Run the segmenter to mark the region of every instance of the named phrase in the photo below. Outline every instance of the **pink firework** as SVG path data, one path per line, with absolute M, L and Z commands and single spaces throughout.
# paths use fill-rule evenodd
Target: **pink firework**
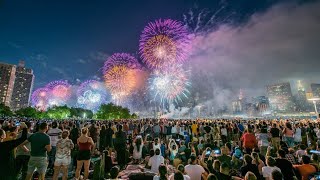
M 70 98 L 71 94 L 71 85 L 66 81 L 55 81 L 51 82 L 45 87 L 48 88 L 53 96 L 53 98 L 63 99 L 64 100 L 68 100 Z

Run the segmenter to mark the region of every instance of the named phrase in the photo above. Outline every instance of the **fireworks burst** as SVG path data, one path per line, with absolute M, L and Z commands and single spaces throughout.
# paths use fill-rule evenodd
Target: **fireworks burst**
M 36 90 L 32 93 L 31 100 L 32 105 L 40 110 L 46 110 L 48 103 L 49 90 L 46 88 L 40 88 Z
M 131 93 L 136 87 L 137 89 L 137 78 L 140 71 L 141 71 L 141 67 L 137 60 L 132 56 L 128 54 L 124 53 L 116 53 L 109 57 L 108 59 L 105 63 L 103 68 L 103 72 L 106 86 L 111 93 L 114 100 L 118 103 L 120 102 Z
M 48 101 L 50 106 L 55 105 L 62 105 L 64 104 L 70 99 L 71 95 L 71 85 L 66 81 L 53 81 L 46 85 L 46 88 L 48 88 L 50 92 L 50 96 Z
M 188 56 L 190 47 L 191 40 L 190 35 L 186 27 L 181 22 L 169 19 L 163 20 L 159 19 L 154 22 L 150 22 L 144 29 L 142 33 L 140 38 L 139 49 L 140 54 L 143 61 L 149 68 L 154 69 L 162 69 L 163 67 L 167 67 L 173 64 L 180 63 L 184 62 Z
M 79 106 L 84 108 L 92 110 L 96 110 L 101 104 L 105 102 L 107 97 L 107 93 L 102 83 L 94 80 L 88 80 L 81 84 L 77 92 L 77 102 Z
M 187 74 L 180 66 L 174 66 L 170 68 L 165 70 L 159 71 L 155 71 L 151 78 L 149 79 L 150 85 L 149 89 L 153 93 L 154 97 L 154 99 L 160 99 L 161 102 L 166 102 L 181 101 L 183 96 L 187 98 L 187 94 L 189 94 L 187 87 L 190 86 L 190 82 L 188 81 Z

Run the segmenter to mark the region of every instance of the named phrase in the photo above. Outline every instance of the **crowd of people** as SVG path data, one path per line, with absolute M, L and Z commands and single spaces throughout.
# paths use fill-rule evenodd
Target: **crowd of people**
M 233 119 L 216 119 L 212 120 L 202 119 L 191 120 L 151 119 L 105 121 L 85 120 L 41 120 L 14 118 L 1 118 L 0 123 L 0 179 L 9 180 L 23 179 L 30 180 L 36 178 L 42 180 L 49 176 L 55 179 L 138 179 L 171 180 L 227 180 L 231 179 L 242 180 L 289 180 L 296 179 L 300 180 L 319 179 L 320 151 L 320 121 L 304 119 L 247 120 Z M 100 176 L 93 176 L 97 171 L 95 159 L 99 159 L 103 166 Z

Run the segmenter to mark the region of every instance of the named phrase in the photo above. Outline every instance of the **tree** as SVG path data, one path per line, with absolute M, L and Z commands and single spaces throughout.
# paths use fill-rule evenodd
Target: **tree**
M 70 112 L 70 108 L 65 105 L 66 106 L 56 106 L 48 109 L 47 111 L 47 115 L 49 118 L 56 119 L 64 119 L 69 118 L 71 113 Z
M 90 110 L 85 109 L 81 108 L 71 108 L 70 111 L 70 116 L 72 117 L 87 118 L 91 119 L 93 116 L 93 112 Z
M 4 105 L 5 104 L 0 104 L 0 115 L 5 116 L 12 116 L 13 114 L 9 107 Z
M 110 104 L 102 104 L 96 114 L 97 119 L 125 119 L 132 118 L 132 116 L 128 108 L 125 108 L 121 106 L 114 105 L 113 103 L 108 103 Z
M 38 112 L 35 108 L 31 107 L 25 107 L 27 108 L 23 108 L 16 111 L 15 113 L 17 116 L 24 117 L 36 118 L 38 114 Z

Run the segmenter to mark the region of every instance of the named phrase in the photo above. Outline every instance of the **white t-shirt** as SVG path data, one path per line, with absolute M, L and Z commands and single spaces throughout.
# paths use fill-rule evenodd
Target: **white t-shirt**
M 52 128 L 54 129 L 50 129 L 47 133 L 48 134 L 50 138 L 50 142 L 51 146 L 56 146 L 57 143 L 59 139 L 59 135 L 60 136 L 62 132 L 63 131 L 57 128 Z
M 185 166 L 185 172 L 189 175 L 190 179 L 195 180 L 201 180 L 201 176 L 205 171 L 203 167 L 199 165 L 194 165 L 188 164 L 190 165 Z
M 226 128 L 222 128 L 221 130 L 221 134 L 225 136 L 227 136 L 227 129 Z
M 158 169 L 161 164 L 164 163 L 164 158 L 160 155 L 155 155 L 153 156 L 149 159 L 148 166 L 151 166 L 151 171 L 155 173 L 158 173 Z
M 274 166 L 274 167 L 265 166 L 263 167 L 262 168 L 262 174 L 264 178 L 272 178 L 272 173 L 274 170 L 278 170 L 280 173 L 281 171 L 278 167 Z
M 300 128 L 296 128 L 295 131 L 294 137 L 294 141 L 299 142 L 303 141 L 302 140 L 301 133 L 301 129 Z
M 191 179 L 189 175 L 184 175 L 183 174 L 184 180 L 191 180 Z M 170 175 L 168 179 L 169 180 L 174 180 L 174 173 Z

